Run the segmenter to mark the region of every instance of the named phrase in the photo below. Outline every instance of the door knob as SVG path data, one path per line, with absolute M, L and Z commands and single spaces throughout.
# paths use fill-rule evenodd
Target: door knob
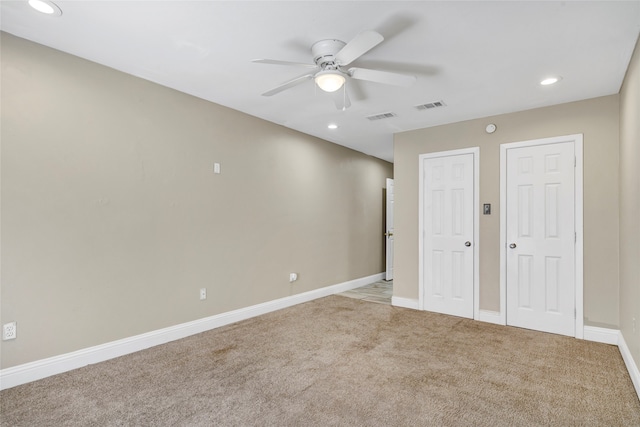
M 388 232 L 384 234 L 385 236 L 389 237 L 393 236 L 393 232 Z
M 472 242 L 469 241 L 465 242 L 465 246 L 468 247 L 472 246 L 471 245 L 471 243 Z
M 512 243 L 508 246 L 512 249 L 516 248 L 516 244 L 514 243 Z

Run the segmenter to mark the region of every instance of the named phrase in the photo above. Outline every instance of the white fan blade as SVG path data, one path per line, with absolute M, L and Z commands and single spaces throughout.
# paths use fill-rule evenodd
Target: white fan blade
M 355 60 L 383 41 L 385 37 L 374 31 L 368 30 L 360 33 L 343 47 L 335 56 L 337 63 L 342 66 L 347 65 Z
M 300 76 L 283 83 L 280 85 L 262 94 L 262 96 L 271 96 L 290 88 L 303 83 L 313 78 L 315 74 L 306 74 L 301 76 Z
M 272 64 L 279 65 L 283 65 L 296 66 L 310 68 L 315 68 L 318 66 L 314 64 L 302 63 L 286 61 L 267 59 L 255 59 L 251 62 L 257 63 Z
M 416 76 L 413 76 L 384 71 L 360 68 L 352 68 L 348 70 L 351 77 L 355 79 L 380 83 L 398 86 L 408 87 L 414 84 L 416 80 Z
M 331 93 L 334 100 L 337 109 L 343 111 L 351 106 L 351 102 L 345 87 L 344 85 L 342 89 Z

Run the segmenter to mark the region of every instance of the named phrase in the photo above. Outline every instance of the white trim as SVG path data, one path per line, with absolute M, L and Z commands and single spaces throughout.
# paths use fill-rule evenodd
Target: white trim
M 393 296 L 392 299 L 392 305 L 394 306 L 406 308 L 411 309 L 418 310 L 420 309 L 419 304 L 419 300 L 415 299 L 400 297 Z
M 590 326 L 584 326 L 584 340 L 613 345 L 618 345 L 619 339 L 620 331 L 616 329 L 612 329 Z
M 618 346 L 623 359 L 630 376 L 636 392 L 638 398 L 640 399 L 640 371 L 637 364 L 636 364 L 628 347 L 622 333 L 620 333 L 619 336 Z
M 478 319 L 480 315 L 479 300 L 479 261 L 480 243 L 479 234 L 480 166 L 480 147 L 471 147 L 467 148 L 429 153 L 419 155 L 419 245 L 418 251 L 419 255 L 419 290 L 418 309 L 425 310 L 424 283 L 424 258 L 423 254 L 424 238 L 424 214 L 423 210 L 424 200 L 424 159 L 459 155 L 466 154 L 473 154 L 474 176 L 474 186 L 473 221 L 474 225 L 473 246 L 474 250 L 473 289 L 473 318 Z
M 584 231 L 583 218 L 584 199 L 583 180 L 583 134 L 575 134 L 574 153 L 576 159 L 575 170 L 575 192 L 574 196 L 575 204 L 575 223 L 574 223 L 576 235 L 575 252 L 575 298 L 576 320 L 575 329 L 576 333 L 575 337 L 579 339 L 583 339 L 584 325 L 584 315 L 583 296 L 584 276 L 583 261 L 584 263 L 583 235 Z
M 479 310 L 479 315 L 477 319 L 478 320 L 484 322 L 496 324 L 501 325 L 503 324 L 501 320 L 501 313 L 496 311 L 484 310 Z
M 519 142 L 500 144 L 500 302 L 501 324 L 506 325 L 506 207 L 506 157 L 508 149 L 567 142 L 573 142 L 576 165 L 574 172 L 575 180 L 575 192 L 574 196 L 575 212 L 575 230 L 576 234 L 575 255 L 575 308 L 576 312 L 575 327 L 575 338 L 584 339 L 583 287 L 584 283 L 583 268 L 584 257 L 583 246 L 583 235 L 584 231 L 583 218 L 583 207 L 584 203 L 583 188 L 583 134 L 574 134 Z
M 501 144 L 500 149 L 500 234 L 500 275 L 499 279 L 500 293 L 500 324 L 506 325 L 506 241 L 506 158 L 507 150 Z
M 474 278 L 473 282 L 474 306 L 474 319 L 478 319 L 480 315 L 480 296 L 479 285 L 480 275 L 479 266 L 480 240 L 479 235 L 480 226 L 479 222 L 480 208 L 480 147 L 473 147 L 474 159 L 474 243 Z
M 92 364 L 97 363 L 196 334 L 247 319 L 295 305 L 349 290 L 384 279 L 384 272 L 369 276 L 259 304 L 153 331 L 64 354 L 0 370 L 0 389 L 6 389 Z

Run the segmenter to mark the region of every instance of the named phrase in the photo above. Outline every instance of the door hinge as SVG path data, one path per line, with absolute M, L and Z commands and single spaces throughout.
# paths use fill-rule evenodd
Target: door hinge
M 577 317 L 577 310 L 574 306 L 574 321 Z
M 577 243 L 577 232 L 574 232 L 574 243 Z
M 577 167 L 577 157 L 574 157 L 574 167 Z

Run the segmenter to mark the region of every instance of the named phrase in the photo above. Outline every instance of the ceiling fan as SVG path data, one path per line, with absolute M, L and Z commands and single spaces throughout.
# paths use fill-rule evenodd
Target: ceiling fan
M 326 92 L 332 93 L 337 109 L 344 110 L 352 104 L 345 90 L 339 91 L 349 78 L 385 84 L 408 87 L 416 81 L 416 77 L 408 75 L 378 70 L 353 67 L 348 69 L 345 67 L 383 41 L 385 37 L 374 31 L 368 30 L 360 33 L 348 43 L 339 40 L 331 39 L 321 40 L 313 44 L 311 48 L 314 64 L 266 59 L 258 59 L 251 61 L 257 63 L 297 66 L 313 69 L 303 75 L 293 78 L 262 94 L 264 96 L 271 96 L 313 79 L 319 88 Z

